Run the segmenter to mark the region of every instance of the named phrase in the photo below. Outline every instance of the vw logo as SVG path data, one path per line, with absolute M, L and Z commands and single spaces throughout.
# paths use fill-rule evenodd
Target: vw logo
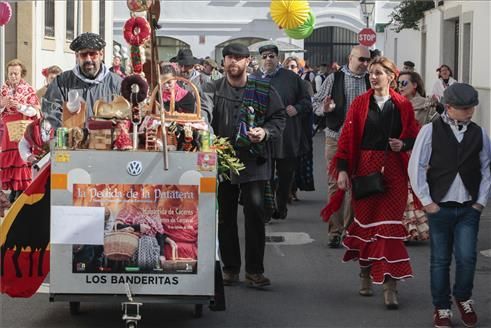
M 143 166 L 141 162 L 139 161 L 134 160 L 134 161 L 129 162 L 127 166 L 127 170 L 128 174 L 132 176 L 136 176 L 140 175 L 143 171 Z

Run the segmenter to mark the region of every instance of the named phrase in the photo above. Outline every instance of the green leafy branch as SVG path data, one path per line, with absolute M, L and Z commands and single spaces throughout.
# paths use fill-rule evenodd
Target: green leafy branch
M 244 164 L 237 158 L 236 153 L 228 138 L 222 137 L 216 137 L 213 142 L 212 147 L 216 151 L 218 159 L 218 175 L 220 179 L 230 180 L 230 173 L 237 175 L 245 168 Z

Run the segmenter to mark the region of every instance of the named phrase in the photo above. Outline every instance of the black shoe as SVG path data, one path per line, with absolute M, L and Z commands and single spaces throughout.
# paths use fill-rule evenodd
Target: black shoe
M 272 215 L 272 218 L 275 219 L 283 220 L 286 219 L 288 210 L 283 211 L 275 210 Z
M 331 236 L 328 243 L 328 247 L 331 248 L 339 248 L 341 245 L 341 237 L 338 235 L 334 235 L 332 236 Z

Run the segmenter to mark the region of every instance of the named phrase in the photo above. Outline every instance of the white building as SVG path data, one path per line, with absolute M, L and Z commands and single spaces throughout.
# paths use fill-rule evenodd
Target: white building
M 159 23 L 163 27 L 157 31 L 160 59 L 167 60 L 176 55 L 179 48 L 190 47 L 196 57 L 203 58 L 207 56 L 221 60 L 221 50 L 228 42 L 238 41 L 248 45 L 258 41 L 267 40 L 274 40 L 285 41 L 296 45 L 301 49 L 307 49 L 305 57 L 317 64 L 328 61 L 336 60 L 340 62 L 345 62 L 347 53 L 353 44 L 357 44 L 357 34 L 367 23 L 360 10 L 359 1 L 308 1 L 316 18 L 316 30 L 312 36 L 305 40 L 294 40 L 289 38 L 272 20 L 269 12 L 270 0 L 241 1 L 231 0 L 189 1 L 177 1 L 167 0 L 161 2 L 161 14 Z M 124 1 L 118 1 L 114 6 L 114 39 L 123 46 L 127 46 L 123 36 L 123 25 L 131 15 Z M 377 2 L 376 8 L 384 6 L 385 1 Z M 374 26 L 373 15 L 369 22 L 370 26 Z
M 113 2 L 102 0 L 87 1 L 81 0 L 58 1 L 52 0 L 38 0 L 32 1 L 24 0 L 19 1 L 8 1 L 11 5 L 13 12 L 13 17 L 7 25 L 0 28 L 0 76 L 4 77 L 5 66 L 10 60 L 18 58 L 27 66 L 27 74 L 26 79 L 36 89 L 42 87 L 44 83 L 44 78 L 41 73 L 42 69 L 54 65 L 58 65 L 64 70 L 70 70 L 75 64 L 75 53 L 69 49 L 70 42 L 78 35 L 83 32 L 92 32 L 104 35 L 107 44 L 105 56 L 105 61 L 111 63 L 113 38 L 112 33 L 112 22 Z
M 431 92 L 431 88 L 438 77 L 436 70 L 441 64 L 446 64 L 452 68 L 455 77 L 458 81 L 468 83 L 474 86 L 479 92 L 480 103 L 474 119 L 489 131 L 491 127 L 490 107 L 491 103 L 490 44 L 490 27 L 491 3 L 487 1 L 444 1 L 443 4 L 426 12 L 421 22 L 421 31 L 411 30 L 403 30 L 399 34 L 387 27 L 383 38 L 385 39 L 384 54 L 395 59 L 400 68 L 406 59 L 415 62 L 417 71 L 421 73 L 426 85 L 426 90 Z

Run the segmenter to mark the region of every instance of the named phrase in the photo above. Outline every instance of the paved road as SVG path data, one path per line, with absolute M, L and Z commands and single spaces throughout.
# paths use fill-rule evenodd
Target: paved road
M 227 312 L 211 312 L 206 309 L 202 318 L 193 318 L 193 307 L 189 305 L 159 304 L 145 304 L 142 309 L 143 319 L 138 327 L 200 327 L 269 327 L 273 328 L 348 327 L 431 327 L 432 309 L 429 287 L 429 248 L 426 242 L 408 244 L 415 276 L 399 286 L 400 310 L 390 312 L 384 308 L 381 288 L 376 288 L 374 297 L 358 297 L 358 286 L 357 265 L 353 263 L 341 263 L 342 249 L 330 249 L 326 247 L 326 224 L 320 221 L 318 213 L 323 205 L 326 194 L 323 157 L 323 137 L 315 137 L 317 192 L 299 193 L 300 200 L 291 207 L 287 220 L 274 222 L 266 227 L 269 235 L 285 234 L 291 245 L 271 244 L 266 247 L 266 273 L 272 280 L 273 285 L 270 289 L 262 291 L 248 289 L 242 285 L 226 288 Z M 48 294 L 38 294 L 30 299 L 14 299 L 4 296 L 0 296 L 1 306 L 0 328 L 20 327 L 58 328 L 75 327 L 123 327 L 119 303 L 82 303 L 82 315 L 70 316 L 67 303 L 48 303 Z M 491 327 L 491 258 L 480 254 L 478 258 L 474 294 L 481 327 Z M 491 250 L 491 210 L 486 211 L 481 223 L 479 251 Z M 454 319 L 455 327 L 463 327 L 456 312 Z

